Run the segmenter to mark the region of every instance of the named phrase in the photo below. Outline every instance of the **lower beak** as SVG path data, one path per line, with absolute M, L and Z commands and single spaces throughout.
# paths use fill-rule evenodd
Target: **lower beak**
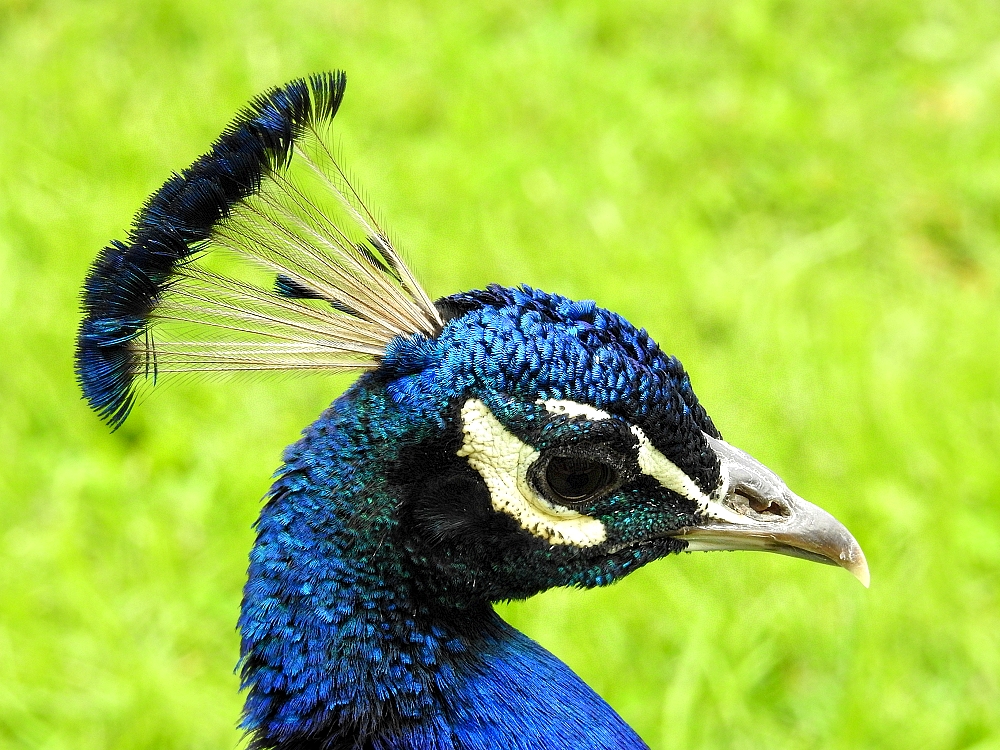
M 688 550 L 758 550 L 778 553 L 842 567 L 849 571 L 867 588 L 870 583 L 870 574 L 864 554 L 856 540 L 844 526 L 827 512 L 792 493 L 776 474 L 747 454 L 723 441 L 705 435 L 720 460 L 724 484 L 723 497 L 708 510 L 706 523 L 681 529 L 671 535 L 688 542 Z

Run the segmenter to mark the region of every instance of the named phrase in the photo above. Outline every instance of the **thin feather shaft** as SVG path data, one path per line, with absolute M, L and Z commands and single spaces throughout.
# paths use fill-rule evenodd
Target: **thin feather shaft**
M 157 372 L 163 374 L 196 373 L 245 372 L 286 371 L 320 371 L 333 372 L 351 369 L 372 369 L 374 363 L 338 363 L 334 364 L 326 363 L 309 364 L 294 362 L 270 364 L 247 362 L 245 363 L 233 363 L 229 367 L 215 366 L 172 367 L 168 366 L 157 367 Z
M 347 301 L 352 308 L 371 309 L 372 302 L 365 299 L 368 295 L 358 294 L 359 286 L 345 288 L 326 281 L 312 269 L 292 260 L 289 256 L 273 245 L 267 244 L 262 237 L 249 238 L 229 235 L 224 231 L 219 231 L 214 239 L 236 255 L 250 255 L 259 264 L 278 274 L 287 275 L 320 293 L 325 298 L 335 301 Z M 406 329 L 401 323 L 382 319 L 377 321 L 381 327 L 390 328 L 394 336 L 405 333 Z M 294 249 L 294 245 L 287 243 L 280 237 L 275 237 L 274 241 L 276 245 L 285 245 Z M 258 248 L 259 252 L 247 253 L 246 243 L 251 242 Z M 370 317 L 369 322 L 374 322 Z
M 325 214 L 293 183 L 284 176 L 279 176 L 281 186 L 300 210 L 319 224 L 323 224 L 332 234 L 334 243 L 316 228 L 308 228 L 318 241 L 331 247 L 337 253 L 338 258 L 360 272 L 363 278 L 381 289 L 384 294 L 389 296 L 384 299 L 406 318 L 409 325 L 422 325 L 423 321 L 411 315 L 412 303 L 409 299 L 397 301 L 400 292 L 408 291 L 392 277 L 387 277 L 383 269 L 374 267 L 370 259 L 359 251 L 356 243 L 334 222 Z M 300 218 L 293 215 L 288 217 L 297 223 L 306 224 Z
M 396 269 L 402 272 L 404 284 L 419 306 L 421 311 L 431 325 L 431 331 L 439 330 L 442 324 L 441 319 L 431 300 L 388 240 L 388 235 L 381 227 L 379 223 L 349 179 L 316 127 L 312 122 L 308 128 L 341 179 L 376 231 L 370 233 L 384 242 L 385 248 L 382 252 L 389 258 Z M 326 181 L 337 194 L 343 196 L 342 192 L 334 186 L 325 171 L 318 168 L 307 155 L 306 159 L 310 167 L 322 174 Z M 350 200 L 346 201 L 363 225 L 369 226 L 369 223 L 361 219 L 360 212 Z
M 233 279 L 218 275 L 204 269 L 190 269 L 192 273 L 185 277 L 195 285 L 177 284 L 171 291 L 183 295 L 199 294 L 201 299 L 213 301 L 219 298 L 230 300 L 230 304 L 254 304 L 269 308 L 276 308 L 292 315 L 301 315 L 315 321 L 326 330 L 340 331 L 349 336 L 366 338 L 383 343 L 391 339 L 381 325 L 347 317 L 342 313 L 320 309 L 306 303 L 288 299 Z M 168 298 L 164 304 L 170 304 Z
M 390 283 L 383 274 L 375 273 L 369 264 L 358 259 L 358 253 L 350 239 L 332 222 L 327 219 L 328 226 L 340 235 L 333 240 L 272 198 L 265 199 L 263 192 L 260 197 L 268 202 L 274 210 L 281 213 L 281 217 L 294 224 L 299 230 L 307 233 L 319 244 L 334 253 L 335 261 L 331 264 L 327 255 L 319 247 L 315 248 L 315 256 L 334 272 L 340 274 L 342 270 L 336 265 L 347 264 L 347 273 L 353 275 L 355 283 L 368 290 L 370 285 L 377 286 L 378 290 L 372 290 L 372 298 L 380 300 L 384 306 L 390 306 L 398 323 L 410 327 L 421 324 L 421 320 L 416 320 L 410 313 L 411 306 L 398 304 L 397 298 L 402 288 Z M 284 180 L 282 185 L 286 193 L 303 213 L 312 213 L 319 210 L 288 181 Z
M 255 254 L 259 257 L 268 258 L 273 264 L 275 255 L 280 259 L 274 270 L 284 269 L 293 276 L 301 276 L 303 271 L 309 275 L 302 280 L 333 301 L 353 300 L 352 307 L 381 312 L 385 312 L 384 295 L 380 295 L 363 284 L 344 267 L 330 260 L 325 253 L 316 253 L 312 247 L 300 237 L 258 207 L 248 204 L 247 209 L 258 223 L 258 230 L 241 237 L 252 242 L 262 251 Z M 394 307 L 389 310 L 394 320 L 391 322 L 380 316 L 384 323 L 393 327 L 398 334 L 412 328 L 413 322 Z M 238 252 L 238 238 L 230 236 L 230 248 Z M 327 279 L 323 269 L 339 278 L 339 283 L 334 283 L 334 279 Z M 318 270 L 315 266 L 316 262 L 324 268 Z M 314 265 L 306 264 L 307 259 Z M 263 228 L 258 222 L 264 222 Z
M 178 305 L 155 312 L 156 319 L 201 325 L 237 332 L 281 339 L 292 342 L 321 344 L 326 341 L 331 348 L 344 349 L 377 356 L 385 347 L 365 345 L 345 336 L 334 336 L 329 331 L 284 320 L 278 320 L 262 314 L 228 309 L 221 314 L 218 309 L 210 306 L 186 305 Z M 323 338 L 314 339 L 301 337 L 300 333 L 315 333 Z M 257 328 L 249 327 L 253 323 L 262 324 Z

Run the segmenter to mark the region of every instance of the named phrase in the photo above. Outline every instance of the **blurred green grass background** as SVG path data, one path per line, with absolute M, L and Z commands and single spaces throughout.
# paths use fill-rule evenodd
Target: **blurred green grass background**
M 727 438 L 775 468 L 799 494 L 828 508 L 853 530 L 868 554 L 874 583 L 868 592 L 842 571 L 766 554 L 686 555 L 650 566 L 608 590 L 555 592 L 501 608 L 505 616 L 559 655 L 611 702 L 654 748 L 1000 748 L 1000 14 L 994 1 L 658 0 L 475 3 L 311 0 L 147 2 L 0 0 L 0 748 L 230 748 L 239 745 L 236 620 L 253 520 L 281 451 L 349 381 L 341 377 L 175 385 L 157 390 L 113 436 L 80 401 L 71 370 L 78 287 L 100 246 L 122 233 L 146 195 L 203 151 L 238 107 L 267 86 L 319 69 L 345 68 L 350 86 L 337 123 L 346 160 L 387 218 L 433 296 L 498 282 L 524 283 L 601 303 L 644 326 L 687 365 L 701 398 Z

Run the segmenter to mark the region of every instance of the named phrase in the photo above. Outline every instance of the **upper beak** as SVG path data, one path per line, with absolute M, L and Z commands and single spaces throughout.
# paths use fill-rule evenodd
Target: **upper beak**
M 757 550 L 774 552 L 839 566 L 848 570 L 867 588 L 870 583 L 870 574 L 864 554 L 857 542 L 847 529 L 830 514 L 792 493 L 776 474 L 746 453 L 721 440 L 705 435 L 721 463 L 725 494 L 716 504 L 718 510 L 705 524 L 681 529 L 673 535 L 688 542 L 688 550 Z

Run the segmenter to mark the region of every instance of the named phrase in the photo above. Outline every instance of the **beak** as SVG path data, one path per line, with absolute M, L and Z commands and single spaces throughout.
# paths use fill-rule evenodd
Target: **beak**
M 721 499 L 710 503 L 705 524 L 681 529 L 672 535 L 688 542 L 689 551 L 728 550 L 758 550 L 778 553 L 842 567 L 848 570 L 867 588 L 870 583 L 870 574 L 864 554 L 857 542 L 847 529 L 830 514 L 792 493 L 776 474 L 749 455 L 723 441 L 706 435 L 709 444 L 720 460 L 724 484 Z

